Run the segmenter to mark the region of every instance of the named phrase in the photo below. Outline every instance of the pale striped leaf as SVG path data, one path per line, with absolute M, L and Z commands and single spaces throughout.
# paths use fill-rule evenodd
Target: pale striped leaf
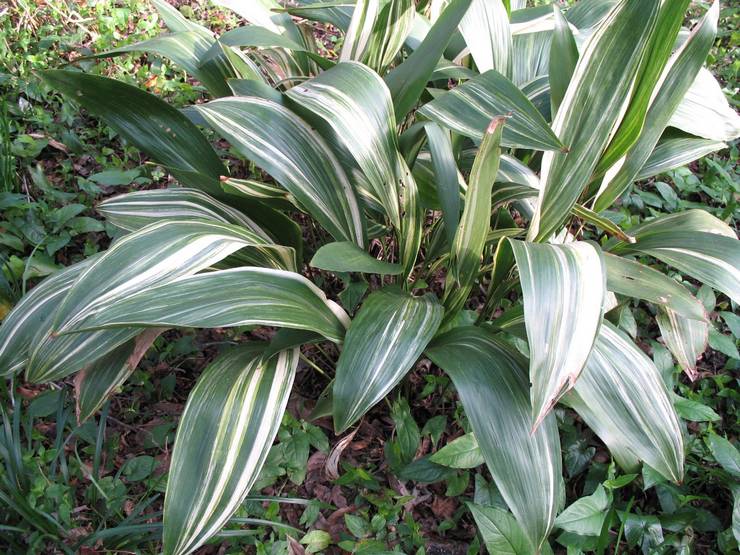
M 660 4 L 659 0 L 632 2 L 621 0 L 589 40 L 579 59 L 564 98 L 553 122 L 553 131 L 568 148 L 569 152 L 547 152 L 543 155 L 541 176 L 542 186 L 536 211 L 529 229 L 529 238 L 541 241 L 558 231 L 589 181 L 601 154 L 608 144 L 623 114 L 625 103 L 629 100 L 633 84 L 653 29 Z
M 226 45 L 217 40 L 211 46 L 199 66 L 199 75 L 219 88 L 210 91 L 217 97 L 230 96 L 231 90 L 228 84 L 228 80 L 234 78 L 264 81 L 260 67 L 255 61 L 240 50 Z
M 428 32 L 421 43 L 406 60 L 391 71 L 384 78 L 392 97 L 397 121 L 401 122 L 406 115 L 414 106 L 423 92 L 426 84 L 443 54 L 460 21 L 470 5 L 472 0 L 452 0 Z
M 281 104 L 285 103 L 283 94 L 266 83 L 252 79 L 228 79 L 227 83 L 234 96 L 252 96 L 261 98 Z M 195 107 L 188 107 L 190 112 L 195 112 L 195 117 L 202 118 Z M 203 121 L 202 125 L 207 125 L 207 122 Z
M 162 333 L 163 329 L 153 328 L 143 332 L 140 335 L 115 349 L 79 372 L 75 377 L 76 414 L 78 423 L 82 423 L 93 415 L 115 390 L 127 380 L 135 370 L 139 362 L 158 336 Z
M 494 117 L 511 114 L 504 131 L 502 145 L 543 150 L 562 149 L 562 144 L 539 112 L 519 89 L 505 77 L 496 71 L 491 70 L 457 87 L 426 104 L 419 110 L 419 114 L 465 136 L 481 140 L 490 122 Z
M 109 198 L 98 205 L 97 210 L 114 226 L 127 231 L 133 231 L 162 220 L 207 220 L 242 226 L 264 239 L 266 243 L 272 242 L 269 236 L 252 220 L 242 212 L 223 203 L 196 189 L 182 188 L 137 191 Z
M 431 163 L 434 170 L 434 176 L 437 194 L 441 204 L 447 240 L 452 244 L 459 224 L 461 204 L 460 199 L 460 185 L 463 179 L 457 167 L 452 143 L 449 132 L 442 129 L 436 124 L 429 122 L 424 125 L 431 157 Z
M 295 114 L 279 104 L 267 100 L 250 97 L 234 97 L 196 106 L 213 128 L 231 142 L 235 149 L 269 173 L 296 198 L 299 203 L 338 241 L 350 240 L 363 247 L 364 243 L 363 219 L 355 193 L 342 167 L 323 139 Z
M 171 168 L 172 174 L 183 183 L 201 189 L 218 198 L 224 196 L 217 179 L 228 172 L 203 134 L 180 112 L 162 100 L 137 88 L 113 79 L 71 71 L 49 70 L 42 73 L 43 79 L 54 89 L 64 94 L 104 121 L 132 144 L 150 156 L 155 161 Z M 208 180 L 192 179 L 193 175 L 205 176 Z
M 211 328 L 262 325 L 314 331 L 335 342 L 341 342 L 349 322 L 348 315 L 335 303 L 327 299 L 324 293 L 309 280 L 297 273 L 265 268 L 243 267 L 190 275 L 128 295 L 87 320 L 78 329 L 149 327 L 186 327 Z
M 194 551 L 217 532 L 240 506 L 256 480 L 278 430 L 290 393 L 298 360 L 298 348 L 285 351 L 265 361 L 261 357 L 265 344 L 248 344 L 230 349 L 216 359 L 201 376 L 190 395 L 177 430 L 164 505 L 163 552 L 168 555 L 183 555 Z
M 253 24 L 264 28 L 277 34 L 283 35 L 292 41 L 299 44 L 304 44 L 303 36 L 297 26 L 289 15 L 280 11 L 281 5 L 275 0 L 215 0 L 213 3 L 229 8 L 249 22 Z
M 515 518 L 508 512 L 498 507 L 477 505 L 467 502 L 467 506 L 474 518 L 480 534 L 489 553 L 499 555 L 531 555 L 536 552 L 531 541 L 524 533 Z
M 629 231 L 638 240 L 646 238 L 651 234 L 667 232 L 684 231 L 711 233 L 731 238 L 736 238 L 735 232 L 728 224 L 704 210 L 700 209 L 691 209 L 683 211 L 659 216 L 632 227 Z
M 629 187 L 645 164 L 667 126 L 672 115 L 676 110 L 695 76 L 700 69 L 713 43 L 716 32 L 720 5 L 716 2 L 689 38 L 668 62 L 656 97 L 647 113 L 642 131 L 635 144 L 604 178 L 600 186 L 594 205 L 596 211 L 604 210 L 609 206 Z M 609 161 L 603 169 L 610 167 Z
M 377 259 L 351 242 L 337 242 L 324 245 L 315 253 L 309 265 L 316 268 L 334 272 L 355 272 L 374 273 L 386 275 L 396 275 L 401 273 L 402 269 L 400 265 Z
M 512 36 L 509 24 L 509 16 L 502 0 L 473 0 L 459 26 L 460 31 L 463 36 L 478 69 L 482 73 L 493 69 L 504 75 L 510 75 L 511 69 Z
M 357 0 L 340 54 L 340 62 L 352 60 L 362 62 L 379 73 L 392 62 L 402 46 L 411 29 L 416 12 L 413 0 Z
M 581 242 L 562 245 L 539 244 L 510 240 L 519 272 L 523 295 L 526 326 L 530 353 L 530 369 L 532 420 L 535 429 L 561 396 L 575 384 L 588 358 L 597 336 L 601 323 L 606 285 L 606 273 L 600 249 L 591 243 Z
M 514 34 L 513 39 L 512 64 L 512 75 L 511 79 L 514 84 L 523 89 L 527 84 L 544 77 L 547 82 L 549 59 L 551 49 L 552 31 L 540 31 L 521 34 Z
M 264 202 L 267 204 L 286 207 L 288 203 L 294 206 L 298 206 L 293 196 L 279 185 L 252 180 L 231 178 L 221 179 L 221 186 L 223 190 L 231 195 Z
M 706 320 L 690 319 L 670 308 L 666 308 L 658 313 L 656 320 L 665 343 L 684 371 L 693 382 L 698 376 L 696 369 L 696 362 L 707 348 L 709 333 L 709 325 Z
M 400 249 L 400 262 L 403 269 L 402 275 L 405 281 L 411 274 L 415 265 L 424 232 L 424 210 L 420 201 L 418 187 L 412 174 L 401 154 L 397 152 L 397 163 L 399 168 L 402 196 L 402 205 L 403 213 L 399 235 Z
M 390 92 L 381 78 L 366 66 L 356 62 L 338 63 L 334 68 L 289 90 L 287 94 L 290 99 L 319 117 L 329 125 L 365 174 L 372 191 L 385 208 L 388 217 L 396 227 L 400 227 L 400 217 L 398 201 L 398 170 L 396 162 L 397 143 L 396 124 Z
M 490 226 L 491 202 L 492 185 L 499 169 L 500 145 L 506 118 L 502 117 L 491 120 L 473 165 L 465 198 L 465 205 L 459 227 L 456 230 L 450 253 L 449 271 L 446 280 L 444 302 L 449 318 L 461 309 L 479 272 L 481 258 Z
M 173 32 L 181 32 L 194 31 L 206 37 L 212 37 L 213 33 L 207 28 L 202 26 L 197 23 L 186 18 L 181 14 L 179 10 L 165 0 L 151 0 L 161 18 L 168 29 Z
M 669 137 L 660 140 L 641 169 L 635 177 L 635 180 L 643 180 L 686 165 L 711 153 L 727 148 L 727 144 L 721 141 L 692 137 Z
M 283 10 L 290 14 L 313 21 L 332 24 L 341 30 L 346 32 L 349 26 L 351 20 L 354 7 L 354 0 L 350 0 L 335 2 L 328 2 L 325 0 L 297 0 L 297 6 L 286 6 Z
M 607 290 L 623 295 L 646 300 L 662 308 L 669 309 L 687 319 L 706 321 L 707 317 L 706 312 L 701 302 L 695 297 L 682 285 L 659 271 L 635 261 L 607 253 L 603 253 L 607 275 Z
M 227 224 L 203 221 L 172 221 L 153 224 L 123 237 L 86 267 L 57 309 L 49 331 L 37 342 L 26 371 L 27 379 L 37 382 L 61 378 L 80 369 L 136 335 L 136 330 L 120 330 L 67 335 L 59 335 L 83 327 L 90 318 L 105 312 L 120 299 L 162 283 L 203 270 L 244 247 L 253 247 L 256 259 L 281 267 L 283 263 L 273 250 L 262 238 L 243 228 Z
M 592 354 L 573 391 L 568 394 L 565 400 L 601 438 L 613 452 L 626 451 L 644 462 L 670 480 L 679 481 L 683 478 L 683 441 L 678 419 L 660 374 L 652 361 L 623 334 L 608 322 L 604 322 Z
M 531 407 L 527 392 L 526 361 L 511 347 L 477 327 L 460 327 L 438 337 L 426 351 L 431 360 L 449 374 L 459 394 L 466 413 L 495 483 L 519 524 L 537 550 L 542 544 L 552 528 L 561 499 L 562 478 L 560 445 L 555 416 L 549 414 L 535 432 L 531 432 Z
M 48 277 L 26 294 L 3 320 L 0 329 L 0 377 L 16 373 L 25 365 L 35 338 L 42 335 L 50 330 L 55 311 L 79 276 L 93 259 L 89 258 L 64 269 Z
M 696 136 L 719 141 L 730 141 L 740 137 L 740 115 L 731 107 L 718 82 L 708 69 L 702 68 L 698 73 L 683 99 L 669 121 L 668 125 Z
M 550 49 L 549 66 L 549 79 L 552 113 L 556 114 L 569 85 L 571 77 L 577 64 L 579 56 L 575 40 L 568 24 L 557 5 L 553 3 L 553 10 L 555 17 L 555 24 L 552 36 L 552 44 Z
M 335 380 L 333 388 L 333 407 L 334 425 L 338 434 L 353 424 L 395 387 L 412 367 L 436 332 L 442 319 L 443 309 L 433 296 L 413 297 L 401 292 L 382 290 L 373 293 L 365 300 L 347 331 L 342 352 L 337 363 Z
M 569 22 L 579 29 L 586 29 L 598 25 L 609 13 L 614 6 L 622 0 L 579 0 L 565 14 Z

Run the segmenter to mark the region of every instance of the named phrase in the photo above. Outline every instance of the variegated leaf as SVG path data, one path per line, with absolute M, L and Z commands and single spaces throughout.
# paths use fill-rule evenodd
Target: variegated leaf
M 571 78 L 577 64 L 579 56 L 577 46 L 571 30 L 567 21 L 563 16 L 558 6 L 553 3 L 553 10 L 555 17 L 555 24 L 552 36 L 552 42 L 549 59 L 549 78 L 552 113 L 556 114 L 570 83 Z
M 114 391 L 124 383 L 135 370 L 139 362 L 158 336 L 162 333 L 163 329 L 153 328 L 143 332 L 135 338 L 118 347 L 80 371 L 75 377 L 76 411 L 78 423 L 82 423 L 93 415 Z
M 281 105 L 271 101 L 252 97 L 234 97 L 196 106 L 199 111 L 213 128 L 231 142 L 235 149 L 269 173 L 338 241 L 350 240 L 364 248 L 364 222 L 355 193 L 342 167 L 323 139 L 299 117 Z
M 544 150 L 563 149 L 562 144 L 539 112 L 519 89 L 510 81 L 498 72 L 491 70 L 443 94 L 425 105 L 419 110 L 419 114 L 462 135 L 477 139 L 482 139 L 489 124 L 494 117 L 511 114 L 503 134 L 502 145 L 507 146 Z
M 532 418 L 535 429 L 562 395 L 574 386 L 590 354 L 601 324 L 606 286 L 606 273 L 600 249 L 592 243 L 580 242 L 561 245 L 540 244 L 509 240 L 514 253 L 522 287 L 525 319 L 530 355 L 530 370 Z
M 697 378 L 696 363 L 707 348 L 709 333 L 709 325 L 706 320 L 690 319 L 670 308 L 666 308 L 658 313 L 656 320 L 665 343 L 684 371 L 692 381 Z
M 511 68 L 512 37 L 509 22 L 509 16 L 502 0 L 473 0 L 459 26 L 462 34 L 478 69 L 482 73 L 493 69 L 504 75 L 510 76 Z
M 142 289 L 116 301 L 84 322 L 77 329 L 148 327 L 186 327 L 213 328 L 258 325 L 282 327 L 314 331 L 335 342 L 341 342 L 350 319 L 339 305 L 327 299 L 324 293 L 309 280 L 297 273 L 256 267 L 243 267 L 184 276 L 166 283 Z
M 264 344 L 247 344 L 230 349 L 216 359 L 201 376 L 190 394 L 177 431 L 164 505 L 163 552 L 168 555 L 183 555 L 191 553 L 219 531 L 241 504 L 257 478 L 278 430 L 288 400 L 298 361 L 298 348 L 284 351 L 266 361 L 262 357 Z
M 289 90 L 287 94 L 290 99 L 319 117 L 327 123 L 363 171 L 373 192 L 383 205 L 390 220 L 396 227 L 400 227 L 400 211 L 398 203 L 398 171 L 396 159 L 398 149 L 395 118 L 390 93 L 384 82 L 376 73 L 360 63 L 348 62 L 338 64 L 333 68 Z
M 60 378 L 80 369 L 136 335 L 136 330 L 119 330 L 68 335 L 63 333 L 82 328 L 90 318 L 106 311 L 120 299 L 159 284 L 203 270 L 244 247 L 252 247 L 258 258 L 280 268 L 282 264 L 262 238 L 243 228 L 227 224 L 203 221 L 170 221 L 153 224 L 123 237 L 85 268 L 58 307 L 47 333 L 37 341 L 26 371 L 28 380 L 37 382 Z
M 413 365 L 436 332 L 442 319 L 443 309 L 433 296 L 413 297 L 401 292 L 381 290 L 371 294 L 363 304 L 347 331 L 342 352 L 338 361 L 333 389 L 333 412 L 335 429 L 339 434 L 353 424 L 397 385 Z
M 553 131 L 568 148 L 568 152 L 547 152 L 543 155 L 541 175 L 542 186 L 536 211 L 529 229 L 528 239 L 542 241 L 558 231 L 589 181 L 601 154 L 607 146 L 624 113 L 625 103 L 629 100 L 640 63 L 648 46 L 661 0 L 647 0 L 636 2 L 622 0 L 613 9 L 602 24 L 590 37 L 579 59 L 565 95 L 553 122 Z
M 537 430 L 531 432 L 531 407 L 527 393 L 526 361 L 511 347 L 477 327 L 459 327 L 439 337 L 425 350 L 430 359 L 449 374 L 460 396 L 465 411 L 496 485 L 526 535 L 538 551 L 548 535 L 562 500 L 562 478 L 560 444 L 554 415 L 547 415 Z
M 686 165 L 711 153 L 727 148 L 727 144 L 721 141 L 692 137 L 667 137 L 660 140 L 641 169 L 635 177 L 635 180 L 643 180 Z
M 602 326 L 591 356 L 573 391 L 564 399 L 568 405 L 572 406 L 613 452 L 627 451 L 628 459 L 630 454 L 642 460 L 668 479 L 679 482 L 683 476 L 683 439 L 677 416 L 659 372 L 650 359 L 621 332 L 606 321 Z

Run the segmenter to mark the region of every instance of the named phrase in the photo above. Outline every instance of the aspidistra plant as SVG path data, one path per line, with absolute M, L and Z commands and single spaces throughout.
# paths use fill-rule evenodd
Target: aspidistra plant
M 507 553 L 540 553 L 563 505 L 560 442 L 553 408 L 559 403 L 576 411 L 626 470 L 644 464 L 671 481 L 683 479 L 684 444 L 670 391 L 651 359 L 609 320 L 610 312 L 626 296 L 651 306 L 667 346 L 690 377 L 706 345 L 709 325 L 705 309 L 683 284 L 663 272 L 668 265 L 740 302 L 740 245 L 728 224 L 699 209 L 658 217 L 624 230 L 607 211 L 634 183 L 720 149 L 740 134 L 740 120 L 703 64 L 716 35 L 719 7 L 716 1 L 690 31 L 682 28 L 689 0 L 583 0 L 563 13 L 556 7 L 526 9 L 522 1 L 454 0 L 423 15 L 412 0 L 362 1 L 339 5 L 303 1 L 284 9 L 272 0 L 224 2 L 251 23 L 217 37 L 159 0 L 156 6 L 171 33 L 100 55 L 142 51 L 170 58 L 203 85 L 215 99 L 179 111 L 153 95 L 116 81 L 71 70 L 44 72 L 45 82 L 101 119 L 176 177 L 180 187 L 124 194 L 101 203 L 100 212 L 125 234 L 104 252 L 44 280 L 21 301 L 0 327 L 0 374 L 24 372 L 26 381 L 48 382 L 76 374 L 78 418 L 89 418 L 128 377 L 157 336 L 168 328 L 278 327 L 271 343 L 249 341 L 225 350 L 202 374 L 189 397 L 176 438 L 164 508 L 164 553 L 189 554 L 218 532 L 250 492 L 275 436 L 292 387 L 302 344 L 331 340 L 341 348 L 330 393 L 336 433 L 346 431 L 398 384 L 423 355 L 451 376 L 489 470 L 512 514 L 496 513 L 510 532 L 499 539 Z M 378 275 L 358 309 L 335 302 L 302 271 L 305 264 L 342 275 Z M 292 16 L 333 24 L 346 33 L 339 60 L 322 58 L 312 37 Z M 232 175 L 200 128 L 227 140 L 233 151 L 271 176 Z M 306 243 L 291 214 L 302 212 L 324 231 L 320 244 Z M 383 245 L 382 257 L 370 255 L 370 242 Z M 521 302 L 494 318 L 517 297 Z

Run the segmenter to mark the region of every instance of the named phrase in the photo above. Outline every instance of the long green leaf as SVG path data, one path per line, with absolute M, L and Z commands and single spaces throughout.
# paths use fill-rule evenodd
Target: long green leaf
M 594 349 L 585 369 L 573 390 L 565 399 L 610 448 L 612 452 L 626 450 L 641 459 L 669 480 L 680 481 L 683 475 L 683 440 L 677 416 L 659 372 L 650 359 L 623 334 L 606 321 L 602 326 Z
M 422 42 L 407 59 L 384 77 L 386 84 L 391 92 L 397 121 L 401 121 L 417 102 L 451 38 L 454 34 L 459 23 L 473 0 L 452 0 L 428 32 Z
M 183 555 L 192 552 L 219 531 L 241 504 L 256 480 L 278 430 L 288 400 L 298 361 L 298 349 L 284 351 L 266 361 L 261 358 L 264 345 L 249 344 L 231 349 L 217 359 L 207 368 L 190 394 L 179 425 L 174 447 L 164 506 L 163 552 L 168 555 Z
M 218 178 L 228 172 L 203 134 L 181 113 L 162 100 L 137 88 L 112 79 L 71 71 L 49 70 L 41 73 L 44 80 L 51 86 L 79 104 L 104 121 L 133 145 L 145 152 L 155 161 L 171 168 L 173 175 L 187 185 L 202 189 L 217 198 L 224 196 L 219 187 Z M 209 181 L 188 179 L 192 172 L 208 177 Z
M 374 258 L 368 253 L 350 242 L 337 242 L 324 245 L 315 253 L 309 265 L 316 268 L 334 272 L 354 272 L 373 273 L 387 275 L 399 275 L 402 271 L 402 266 Z
M 474 0 L 459 25 L 460 31 L 463 36 L 478 69 L 482 73 L 493 69 L 504 75 L 510 75 L 511 67 L 512 36 L 509 24 L 509 16 L 502 0 Z
M 296 198 L 337 241 L 354 241 L 360 248 L 364 246 L 364 223 L 354 191 L 342 167 L 323 139 L 295 114 L 279 104 L 267 100 L 251 97 L 234 97 L 196 106 L 199 111 L 214 129 L 231 142 L 235 149 L 269 173 Z
M 715 38 L 720 5 L 716 2 L 689 38 L 669 61 L 656 96 L 646 115 L 642 132 L 634 145 L 619 162 L 617 172 L 613 175 L 607 174 L 600 186 L 594 206 L 596 211 L 603 210 L 613 203 L 630 185 L 642 169 L 659 140 L 674 113 L 707 56 Z
M 555 17 L 555 24 L 552 36 L 552 44 L 550 48 L 549 67 L 549 78 L 552 113 L 556 114 L 566 92 L 579 58 L 577 46 L 571 30 L 557 5 L 553 3 L 553 10 Z
M 126 381 L 135 370 L 139 362 L 146 352 L 163 330 L 157 328 L 153 328 L 143 332 L 134 339 L 120 346 L 82 370 L 75 376 L 76 404 L 77 422 L 82 423 L 93 415 L 114 391 Z
M 503 134 L 502 145 L 507 146 L 545 150 L 562 150 L 563 145 L 539 112 L 519 89 L 509 80 L 495 70 L 491 70 L 459 86 L 431 101 L 419 110 L 419 114 L 462 135 L 476 139 L 482 139 L 491 120 L 497 116 L 511 114 Z
M 535 429 L 562 395 L 575 384 L 588 358 L 598 333 L 601 322 L 606 285 L 606 273 L 600 249 L 589 242 L 579 242 L 562 245 L 537 244 L 509 239 L 517 263 L 524 300 L 524 311 L 530 354 L 530 370 L 532 418 Z
M 37 342 L 26 371 L 27 378 L 33 382 L 60 378 L 85 366 L 135 335 L 137 330 L 121 330 L 70 335 L 59 335 L 65 332 L 82 327 L 89 318 L 100 312 L 104 312 L 120 299 L 159 284 L 200 271 L 245 247 L 253 247 L 255 259 L 281 268 L 284 264 L 263 239 L 243 228 L 227 224 L 203 221 L 170 221 L 150 225 L 122 238 L 85 268 L 60 304 L 52 321 L 51 329 Z
M 293 272 L 253 267 L 243 267 L 185 276 L 165 284 L 143 289 L 116 302 L 84 322 L 85 329 L 131 327 L 197 327 L 207 328 L 261 325 L 314 331 L 335 342 L 341 342 L 349 322 L 348 315 L 335 303 L 327 299 L 323 292 L 305 277 Z
M 561 501 L 562 478 L 560 444 L 554 415 L 548 415 L 537 430 L 531 433 L 531 408 L 527 393 L 526 361 L 511 347 L 479 328 L 461 327 L 438 337 L 426 351 L 431 360 L 450 375 L 462 401 L 466 413 L 495 483 L 519 524 L 537 550 L 549 533 Z
M 512 515 L 499 507 L 476 505 L 472 503 L 466 503 L 475 520 L 478 530 L 489 553 L 499 555 L 532 555 L 535 551 L 530 539 L 525 535 L 518 523 Z
M 319 76 L 289 90 L 288 97 L 326 122 L 353 157 L 364 173 L 374 194 L 379 198 L 393 224 L 400 228 L 400 218 L 398 200 L 398 170 L 396 161 L 397 143 L 396 124 L 390 92 L 381 78 L 373 71 L 358 62 L 340 63 Z
M 623 114 L 623 108 L 630 95 L 642 59 L 648 46 L 660 4 L 660 0 L 647 0 L 636 2 L 622 0 L 615 7 L 604 22 L 589 39 L 580 57 L 563 100 L 553 123 L 553 131 L 568 148 L 569 152 L 547 152 L 543 155 L 541 176 L 542 186 L 536 211 L 529 230 L 529 239 L 541 241 L 550 237 L 563 223 L 589 181 L 601 154 L 606 147 Z
M 337 366 L 333 392 L 333 412 L 335 429 L 339 434 L 353 424 L 396 386 L 412 366 L 437 331 L 443 315 L 442 308 L 431 295 L 416 298 L 399 292 L 381 290 L 371 294 L 361 307 L 349 328 Z

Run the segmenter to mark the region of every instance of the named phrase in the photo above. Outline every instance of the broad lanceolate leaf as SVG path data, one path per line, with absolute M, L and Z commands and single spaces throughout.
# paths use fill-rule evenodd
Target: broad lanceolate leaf
M 683 475 L 683 440 L 677 416 L 659 372 L 650 359 L 621 332 L 605 321 L 589 360 L 574 389 L 565 399 L 566 403 L 574 408 L 584 420 L 599 436 L 617 457 L 621 451 L 626 451 L 628 456 L 636 456 L 669 480 L 680 481 Z
M 602 485 L 599 485 L 593 494 L 578 499 L 564 510 L 557 518 L 555 524 L 560 528 L 571 533 L 589 536 L 598 536 L 601 532 L 609 502 L 606 491 Z
M 682 285 L 659 271 L 635 261 L 605 253 L 604 258 L 607 275 L 607 290 L 623 295 L 646 300 L 664 308 L 669 308 L 687 319 L 706 321 L 706 312 L 701 302 L 695 297 Z
M 360 63 L 351 62 L 339 64 L 315 78 L 304 82 L 288 91 L 287 95 L 294 101 L 326 121 L 363 171 L 375 195 L 382 203 L 392 224 L 400 228 L 400 218 L 398 202 L 398 171 L 396 159 L 398 149 L 395 118 L 390 93 L 382 80 L 376 73 Z
M 165 0 L 151 0 L 167 28 L 174 33 L 179 32 L 194 31 L 203 36 L 208 37 L 212 37 L 213 33 L 208 29 L 193 21 L 187 19 L 173 6 Z
M 124 383 L 135 370 L 139 362 L 156 338 L 162 333 L 163 329 L 153 328 L 143 332 L 138 336 L 115 349 L 79 372 L 75 377 L 77 423 L 83 422 L 93 415 L 113 392 Z
M 718 82 L 708 69 L 702 67 L 685 96 L 672 116 L 668 125 L 697 136 L 720 141 L 731 141 L 740 136 L 740 115 L 731 107 Z
M 508 13 L 502 0 L 474 0 L 460 23 L 460 31 L 463 36 L 478 69 L 482 73 L 493 69 L 505 75 L 510 75 L 511 69 L 511 61 L 512 39 Z
M 362 248 L 364 244 L 363 219 L 355 193 L 343 169 L 335 156 L 320 136 L 296 115 L 281 105 L 271 101 L 252 97 L 235 97 L 211 102 L 197 107 L 211 126 L 231 142 L 235 149 L 269 173 L 296 198 L 299 203 L 338 241 L 350 240 Z
M 529 238 L 540 241 L 551 236 L 563 223 L 589 181 L 601 154 L 606 147 L 623 114 L 625 102 L 629 99 L 634 81 L 654 27 L 660 4 L 660 0 L 649 0 L 634 2 L 624 0 L 618 4 L 588 41 L 580 57 L 563 100 L 553 123 L 553 131 L 568 148 L 569 152 L 547 152 L 543 155 L 541 177 L 542 187 L 536 212 L 529 230 Z
M 705 320 L 690 319 L 669 308 L 660 311 L 656 318 L 661 334 L 666 345 L 690 379 L 695 380 L 698 376 L 696 369 L 696 362 L 706 349 L 709 337 L 709 323 Z
M 350 325 L 336 369 L 336 376 L 333 388 L 333 411 L 335 428 L 339 434 L 353 424 L 398 384 L 415 362 L 436 332 L 442 319 L 443 309 L 432 296 L 412 297 L 404 293 L 381 290 L 373 293 L 367 298 Z
M 263 344 L 246 344 L 229 350 L 214 361 L 201 376 L 191 392 L 179 425 L 174 447 L 164 506 L 163 552 L 168 555 L 183 555 L 194 551 L 217 532 L 240 506 L 257 478 L 277 432 L 288 400 L 298 361 L 298 349 L 287 350 L 268 360 L 262 358 Z
M 450 314 L 456 313 L 463 305 L 478 274 L 481 258 L 490 226 L 491 202 L 491 192 L 494 180 L 498 172 L 500 156 L 500 143 L 505 122 L 504 116 L 491 121 L 473 165 L 465 198 L 465 208 L 452 245 L 448 276 L 445 289 L 445 306 Z
M 554 415 L 548 415 L 537 429 L 531 434 L 531 408 L 527 393 L 526 361 L 512 348 L 478 327 L 460 327 L 438 337 L 426 351 L 431 360 L 451 376 L 494 481 L 525 534 L 537 550 L 549 533 L 560 503 L 562 482 L 560 444 Z
M 85 268 L 58 307 L 48 331 L 37 342 L 27 369 L 27 378 L 32 381 L 41 381 L 61 378 L 85 366 L 136 335 L 136 330 L 121 330 L 70 335 L 60 335 L 82 327 L 96 314 L 104 313 L 120 299 L 174 279 L 203 270 L 244 247 L 253 247 L 256 260 L 279 267 L 283 264 L 262 238 L 243 228 L 227 224 L 203 221 L 171 221 L 153 224 L 120 239 Z
M 173 175 L 183 183 L 199 188 L 218 198 L 225 196 L 219 187 L 218 178 L 228 173 L 208 141 L 195 125 L 177 110 L 158 98 L 137 88 L 112 79 L 71 71 L 49 70 L 42 73 L 42 77 L 49 85 L 103 120 L 132 144 L 146 153 L 155 161 L 171 168 Z M 188 179 L 193 173 L 208 177 L 208 181 Z
M 0 328 L 0 376 L 8 376 L 20 370 L 26 362 L 36 337 L 40 337 L 50 329 L 55 311 L 79 276 L 93 259 L 87 259 L 62 270 L 48 277 L 26 294 L 4 319 Z
M 375 71 L 380 72 L 391 63 L 402 46 L 411 29 L 416 12 L 413 0 L 358 0 L 355 5 L 352 17 L 340 55 L 340 62 L 352 60 L 363 62 Z
M 532 417 L 535 429 L 562 395 L 573 387 L 589 357 L 601 323 L 606 285 L 606 272 L 600 249 L 591 243 L 581 242 L 562 245 L 538 244 L 509 239 L 517 263 L 523 295 L 525 320 L 530 353 L 530 370 Z
M 655 98 L 647 113 L 639 138 L 615 167 L 618 171 L 607 173 L 602 182 L 594 206 L 595 210 L 600 211 L 608 207 L 629 187 L 645 164 L 679 104 L 706 58 L 715 38 L 720 5 L 716 2 L 689 38 L 668 62 Z
M 511 114 L 503 134 L 502 145 L 507 146 L 544 150 L 557 150 L 563 148 L 562 144 L 539 112 L 519 89 L 508 79 L 498 72 L 491 70 L 459 86 L 431 101 L 419 110 L 420 114 L 460 134 L 477 139 L 482 139 L 489 124 L 494 117 Z
M 467 505 L 475 520 L 478 530 L 489 553 L 500 555 L 531 555 L 536 552 L 531 541 L 525 534 L 516 520 L 509 512 L 497 507 L 490 507 L 468 503 Z
M 422 42 L 407 59 L 384 77 L 386 84 L 391 92 L 397 121 L 400 123 L 417 102 L 459 23 L 473 0 L 452 0 L 428 32 Z
M 242 226 L 263 237 L 266 243 L 272 242 L 269 236 L 253 221 L 243 213 L 197 189 L 182 188 L 137 191 L 109 198 L 98 205 L 97 210 L 111 223 L 117 227 L 129 231 L 134 231 L 150 224 L 165 220 L 208 220 Z
M 673 137 L 671 138 L 664 138 L 659 141 L 642 168 L 635 177 L 635 180 L 642 180 L 686 165 L 711 153 L 727 148 L 727 144 L 721 141 L 692 137 Z
M 335 303 L 327 299 L 323 292 L 310 281 L 298 273 L 254 267 L 243 267 L 186 276 L 167 283 L 142 290 L 116 302 L 84 323 L 85 328 L 150 327 L 229 327 L 255 325 L 283 327 L 314 331 L 335 342 L 341 342 L 349 322 L 348 315 Z
M 474 434 L 468 433 L 452 441 L 431 456 L 430 459 L 434 463 L 453 468 L 475 468 L 485 462 L 479 446 Z
M 552 43 L 550 48 L 549 69 L 549 79 L 552 114 L 556 114 L 569 85 L 571 77 L 577 64 L 579 56 L 577 46 L 571 30 L 567 21 L 563 16 L 558 6 L 553 3 L 553 9 L 555 17 L 555 24 L 552 35 Z
M 310 266 L 321 269 L 334 272 L 355 272 L 372 273 L 388 275 L 396 275 L 401 273 L 402 269 L 400 265 L 377 259 L 351 242 L 336 242 L 324 245 L 318 250 L 310 262 Z

